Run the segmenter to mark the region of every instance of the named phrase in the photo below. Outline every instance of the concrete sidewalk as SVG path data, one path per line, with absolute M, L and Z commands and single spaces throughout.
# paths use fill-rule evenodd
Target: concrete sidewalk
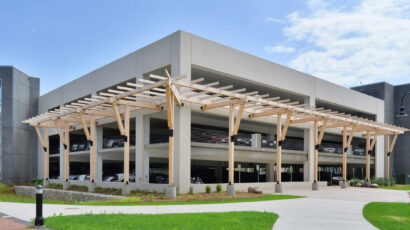
M 44 216 L 49 217 L 55 215 L 73 215 L 91 213 L 97 214 L 106 213 L 123 213 L 134 214 L 138 213 L 147 214 L 182 213 L 219 212 L 242 211 L 264 211 L 277 213 L 280 216 L 274 228 L 283 230 L 290 229 L 312 229 L 316 230 L 325 229 L 377 229 L 364 219 L 362 212 L 363 207 L 369 202 L 374 201 L 382 201 L 409 202 L 408 192 L 404 191 L 399 191 L 379 189 L 354 188 L 342 189 L 338 187 L 330 187 L 317 191 L 313 191 L 300 189 L 294 190 L 287 190 L 286 194 L 305 195 L 309 198 L 270 201 L 252 202 L 220 204 L 182 205 L 129 206 L 93 206 L 71 205 L 44 205 Z M 0 202 L 0 212 L 24 220 L 29 221 L 34 218 L 35 210 L 35 204 L 19 203 L 12 203 Z
M 271 201 L 222 204 L 184 205 L 144 206 L 89 206 L 67 205 L 45 205 L 44 210 L 44 216 L 47 217 L 55 215 L 71 215 L 91 213 L 97 214 L 104 213 L 141 213 L 150 214 L 175 213 L 223 212 L 238 211 L 264 211 L 277 213 L 280 217 L 275 225 L 274 229 L 354 229 L 376 229 L 364 219 L 362 215 L 362 209 L 366 202 L 352 201 L 345 201 L 325 199 L 309 198 L 296 199 Z M 0 211 L 24 220 L 28 221 L 33 218 L 35 212 L 35 208 L 34 204 L 17 203 L 10 203 L 0 202 Z

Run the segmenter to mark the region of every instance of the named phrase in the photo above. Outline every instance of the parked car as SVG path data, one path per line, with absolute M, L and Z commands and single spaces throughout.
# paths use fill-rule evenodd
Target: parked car
M 191 184 L 204 184 L 201 178 L 199 177 L 192 177 L 191 180 Z
M 332 179 L 332 184 L 335 185 L 339 185 L 339 182 L 343 180 L 341 176 L 333 176 Z
M 90 176 L 88 175 L 82 174 L 84 175 L 79 175 L 78 178 L 79 181 L 86 181 L 90 180 Z
M 78 180 L 78 175 L 70 175 L 68 179 L 71 180 Z
M 149 181 L 150 183 L 167 184 L 168 184 L 168 175 L 164 174 L 160 174 L 154 173 L 152 174 L 150 174 Z
M 118 179 L 114 176 L 108 176 L 104 178 L 103 181 L 108 182 L 116 181 Z
M 116 182 L 124 182 L 124 174 L 122 173 L 117 173 L 119 174 L 115 174 L 116 180 Z

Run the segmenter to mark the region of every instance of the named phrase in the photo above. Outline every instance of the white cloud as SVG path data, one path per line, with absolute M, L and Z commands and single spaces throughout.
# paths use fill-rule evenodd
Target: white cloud
M 291 47 L 281 46 L 283 45 L 280 45 L 276 46 L 269 46 L 265 47 L 265 51 L 269 52 L 270 53 L 290 53 L 295 51 L 295 48 Z
M 281 24 L 286 22 L 282 19 L 270 17 L 269 17 L 264 21 L 268 22 L 279 23 Z
M 288 16 L 290 23 L 284 30 L 288 42 L 293 42 L 304 47 L 289 64 L 298 70 L 347 86 L 357 85 L 361 82 L 366 83 L 381 81 L 386 81 L 398 83 L 405 83 L 410 81 L 410 2 L 402 0 L 363 0 L 359 5 L 349 8 L 341 7 L 337 8 L 324 4 L 317 0 L 310 2 L 311 9 L 310 13 L 303 15 L 299 12 L 292 13 Z

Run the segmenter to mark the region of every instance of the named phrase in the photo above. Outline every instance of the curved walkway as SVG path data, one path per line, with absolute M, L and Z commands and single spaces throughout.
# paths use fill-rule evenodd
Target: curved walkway
M 336 193 L 338 200 L 330 197 L 320 198 L 315 198 L 309 197 L 308 190 L 304 191 L 308 198 L 268 201 L 238 203 L 218 204 L 185 205 L 127 206 L 94 206 L 72 205 L 44 205 L 44 216 L 47 217 L 55 215 L 70 215 L 90 213 L 142 213 L 146 214 L 179 213 L 218 212 L 241 211 L 265 211 L 277 213 L 279 218 L 274 227 L 274 229 L 340 229 L 377 229 L 369 223 L 363 218 L 362 211 L 365 204 L 370 201 L 378 201 L 389 200 L 392 196 L 396 197 L 394 201 L 409 202 L 407 192 L 401 191 L 374 189 L 367 191 L 364 189 L 357 190 L 354 188 L 343 190 L 331 187 L 327 194 L 326 190 L 312 192 L 314 196 L 323 193 L 328 195 Z M 35 204 L 13 203 L 0 202 L 0 211 L 23 220 L 29 221 L 34 217 L 35 209 Z M 362 201 L 349 199 L 352 193 L 361 193 L 363 192 L 370 193 L 363 196 L 367 196 L 373 197 L 373 200 L 366 200 Z M 297 191 L 289 191 L 289 193 L 294 193 Z

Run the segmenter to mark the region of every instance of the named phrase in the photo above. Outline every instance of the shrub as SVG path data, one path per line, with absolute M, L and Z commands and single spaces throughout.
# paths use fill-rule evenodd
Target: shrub
M 30 184 L 33 185 L 40 185 L 38 184 L 42 185 L 43 183 L 43 179 L 34 179 L 30 181 Z
M 13 186 L 4 184 L 0 184 L 0 194 L 3 193 L 13 193 L 14 191 L 14 190 Z
M 151 194 L 149 195 L 148 196 L 148 200 L 150 201 L 154 200 L 154 196 L 155 195 Z
M 219 183 L 216 187 L 216 191 L 219 193 L 222 191 L 222 187 Z
M 390 177 L 392 178 L 389 178 L 390 186 L 394 186 L 396 183 L 396 179 L 394 177 Z
M 193 187 L 191 185 L 189 189 L 189 194 L 192 195 L 193 193 Z
M 208 184 L 206 187 L 206 193 L 210 193 L 211 192 L 211 188 Z
M 376 184 L 380 186 L 384 186 L 388 184 L 388 181 L 385 180 L 385 178 L 374 178 L 370 181 L 374 184 Z

